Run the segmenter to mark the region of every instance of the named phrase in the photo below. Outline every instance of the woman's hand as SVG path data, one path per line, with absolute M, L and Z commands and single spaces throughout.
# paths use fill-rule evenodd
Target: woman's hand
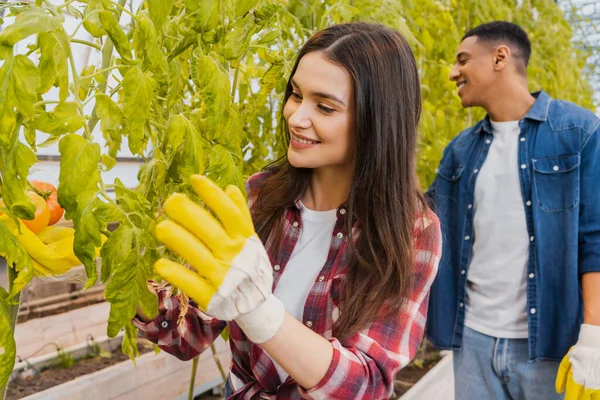
M 184 195 L 175 193 L 164 202 L 164 209 L 170 220 L 159 223 L 156 228 L 156 237 L 171 250 L 186 260 L 194 269 L 193 271 L 180 264 L 164 258 L 155 263 L 156 272 L 165 279 L 195 300 L 201 310 L 216 318 L 227 321 L 235 319 L 250 340 L 256 343 L 262 343 L 272 338 L 282 325 L 285 312 L 283 304 L 272 294 L 273 272 L 268 256 L 254 229 L 250 213 L 243 195 L 237 187 L 229 185 L 224 192 L 213 182 L 204 176 L 194 175 L 190 178 L 192 186 L 197 194 L 217 218 Z

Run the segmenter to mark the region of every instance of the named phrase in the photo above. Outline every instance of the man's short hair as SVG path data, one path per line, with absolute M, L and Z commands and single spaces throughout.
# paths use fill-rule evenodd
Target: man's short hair
M 478 26 L 468 31 L 461 40 L 474 36 L 479 40 L 493 44 L 499 44 L 503 43 L 509 46 L 515 56 L 523 61 L 526 69 L 529 62 L 531 51 L 531 43 L 526 32 L 519 26 L 513 23 L 505 21 L 492 21 Z

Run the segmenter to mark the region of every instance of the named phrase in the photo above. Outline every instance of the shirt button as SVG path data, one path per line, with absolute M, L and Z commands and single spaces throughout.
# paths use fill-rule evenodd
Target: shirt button
M 342 234 L 344 233 L 338 232 L 340 233 L 336 233 L 338 234 L 336 235 L 338 239 L 342 239 L 344 235 Z
M 307 321 L 306 324 L 306 326 L 310 328 L 310 326 L 311 328 L 313 324 L 312 321 Z
M 464 270 L 461 270 L 461 275 L 465 275 L 466 274 L 466 270 L 462 269 Z
M 486 144 L 490 144 L 491 142 L 491 140 L 487 139 L 486 142 Z
M 470 239 L 470 235 L 469 237 L 468 235 L 464 237 L 464 239 L 465 241 L 469 241 Z
M 319 279 L 320 282 L 323 282 L 325 278 L 324 276 L 320 276 Z
M 556 164 L 554 167 L 553 165 L 553 170 L 556 171 L 560 170 L 559 169 L 559 168 Z
M 533 314 L 531 315 L 536 314 L 536 308 L 531 308 L 530 311 L 530 313 Z
M 521 166 L 521 169 L 526 169 L 527 165 L 526 167 L 526 164 L 521 164 L 520 168 Z
M 459 305 L 461 309 L 462 308 L 464 307 L 464 303 L 461 302 Z
M 279 271 L 281 267 L 279 266 L 281 265 L 275 265 L 274 268 L 275 271 Z
M 469 204 L 468 207 L 468 209 L 472 209 L 472 204 Z
M 161 323 L 161 327 L 164 328 L 168 328 L 169 324 L 168 325 L 168 321 L 162 321 Z
M 530 240 L 532 243 L 535 239 L 535 237 L 533 236 L 532 237 L 531 235 Z
M 344 215 L 346 214 L 346 210 L 345 208 L 341 208 L 339 212 L 340 212 L 340 214 Z
M 521 137 L 520 140 L 521 142 L 525 142 L 526 140 L 526 138 L 525 137 Z
M 528 200 L 526 203 L 527 206 L 531 206 L 532 202 L 531 204 L 531 201 Z
M 534 273 L 530 273 L 529 276 L 530 279 L 533 279 L 535 277 Z
M 480 170 L 476 169 L 475 168 L 474 173 L 478 173 L 479 171 Z
M 294 221 L 292 225 L 294 226 L 292 227 L 298 227 L 299 225 L 298 221 Z

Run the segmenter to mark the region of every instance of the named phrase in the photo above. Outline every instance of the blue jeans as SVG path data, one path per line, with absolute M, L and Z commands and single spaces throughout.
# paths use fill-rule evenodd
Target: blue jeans
M 463 337 L 462 348 L 454 352 L 453 356 L 455 387 L 455 400 L 557 400 L 565 398 L 555 392 L 555 381 L 559 363 L 554 361 L 539 361 L 531 364 L 528 359 L 528 339 L 506 339 L 490 337 L 465 327 Z
M 227 399 L 233 394 L 233 390 L 230 383 L 230 379 L 228 375 L 225 383 L 224 396 L 225 399 Z

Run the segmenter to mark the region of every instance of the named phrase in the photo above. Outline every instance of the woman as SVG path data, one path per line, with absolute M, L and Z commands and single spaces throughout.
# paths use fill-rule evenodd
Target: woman
M 153 320 L 134 320 L 141 332 L 165 351 L 187 360 L 205 350 L 228 325 L 233 359 L 226 388 L 227 399 L 274 398 L 382 399 L 392 396 L 394 375 L 413 358 L 423 336 L 429 289 L 435 276 L 441 250 L 439 223 L 419 192 L 415 168 L 417 126 L 421 111 L 420 88 L 416 64 L 409 45 L 399 33 L 385 27 L 363 23 L 336 25 L 315 34 L 301 49 L 285 92 L 283 113 L 288 155 L 246 182 L 252 218 L 240 191 L 229 186 L 224 193 L 205 177 L 195 176 L 190 180 L 199 196 L 218 219 L 182 195 L 173 195 L 164 205 L 170 220 L 157 225 L 156 236 L 195 268 L 194 272 L 164 258 L 155 264 L 158 273 L 195 300 L 185 314 L 185 323 L 176 323 L 180 313 L 180 299 L 158 290 L 160 314 Z

